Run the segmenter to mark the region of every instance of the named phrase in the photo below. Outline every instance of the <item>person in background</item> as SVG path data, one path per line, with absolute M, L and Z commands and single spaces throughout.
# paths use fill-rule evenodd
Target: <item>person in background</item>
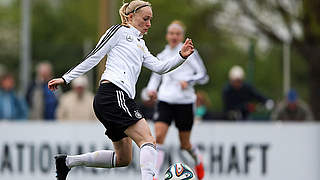
M 60 121 L 71 121 L 69 120 L 77 121 L 81 121 L 96 120 L 95 114 L 92 106 L 94 97 L 93 93 L 89 92 L 88 89 L 88 80 L 86 76 L 81 76 L 76 79 L 72 81 L 72 90 L 68 92 L 61 96 L 59 104 L 57 110 L 57 119 Z
M 160 75 L 152 72 L 147 88 L 150 99 L 158 99 L 157 107 L 157 111 L 154 117 L 155 123 L 155 131 L 158 154 L 158 158 L 156 168 L 156 175 L 155 179 L 158 179 L 158 175 L 164 161 L 165 149 L 164 143 L 167 133 L 169 127 L 173 120 L 179 132 L 179 135 L 181 150 L 187 152 L 193 159 L 195 163 L 195 170 L 199 180 L 203 179 L 205 173 L 203 164 L 201 154 L 197 146 L 191 144 L 190 140 L 194 117 L 194 104 L 196 100 L 194 85 L 199 84 L 203 85 L 207 83 L 209 79 L 206 69 L 200 56 L 197 50 L 188 58 L 186 62 L 176 69 L 166 74 Z M 183 45 L 183 41 L 185 33 L 185 25 L 180 21 L 175 20 L 167 28 L 166 39 L 168 43 L 162 52 L 157 55 L 159 61 L 165 61 L 177 54 Z
M 196 94 L 196 104 L 195 119 L 196 121 L 207 120 L 212 120 L 213 118 L 212 114 L 209 110 L 208 108 L 211 106 L 211 103 L 208 95 L 207 92 L 203 91 L 197 91 Z
M 10 74 L 4 74 L 6 75 L 2 75 L 0 83 L 1 84 L 0 95 L 0 119 L 13 120 L 20 120 L 27 119 L 28 113 L 28 109 L 26 104 L 22 99 L 18 98 L 14 90 L 15 85 L 15 81 L 13 76 Z
M 295 121 L 309 121 L 314 120 L 314 117 L 308 105 L 299 98 L 298 94 L 295 90 L 291 89 L 288 93 L 285 99 L 279 103 L 274 111 L 270 117 L 274 120 Z
M 38 64 L 36 70 L 37 73 L 36 78 L 29 86 L 27 91 L 26 98 L 28 104 L 30 108 L 30 116 L 29 118 L 33 120 L 55 120 L 56 108 L 58 104 L 58 100 L 56 96 L 53 92 L 48 89 L 47 85 L 48 81 L 52 78 L 52 67 L 50 63 L 46 62 L 41 62 L 43 63 Z
M 229 72 L 229 82 L 223 90 L 223 94 L 224 112 L 227 119 L 232 120 L 247 120 L 250 113 L 254 109 L 251 103 L 253 101 L 257 101 L 261 103 L 265 104 L 267 109 L 270 110 L 273 108 L 273 101 L 264 96 L 260 93 L 252 86 L 244 81 L 244 77 L 245 75 L 244 71 L 241 66 L 235 65 L 237 66 L 233 66 Z

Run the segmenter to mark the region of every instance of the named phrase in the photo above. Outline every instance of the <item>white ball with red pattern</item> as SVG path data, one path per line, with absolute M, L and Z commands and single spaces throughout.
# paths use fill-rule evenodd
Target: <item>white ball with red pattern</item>
M 196 179 L 195 175 L 193 171 L 190 167 L 185 164 L 181 163 L 176 163 L 172 165 L 167 169 L 167 170 L 165 174 L 165 180 L 196 180 Z

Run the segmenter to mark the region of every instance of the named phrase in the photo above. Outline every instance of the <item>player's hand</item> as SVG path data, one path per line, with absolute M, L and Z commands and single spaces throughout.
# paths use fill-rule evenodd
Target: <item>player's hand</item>
M 189 57 L 194 51 L 194 48 L 193 43 L 191 39 L 187 38 L 183 45 L 181 49 L 181 55 L 185 58 Z
M 149 92 L 148 90 L 148 95 L 151 101 L 152 100 L 153 101 L 157 99 L 157 91 L 152 91 L 151 89 Z
M 180 81 L 180 83 L 182 90 L 186 89 L 188 86 L 189 85 L 188 82 L 184 81 Z
M 61 78 L 56 78 L 54 79 L 53 79 L 48 82 L 48 86 L 49 90 L 54 91 L 57 89 L 58 89 L 58 85 L 63 84 L 64 84 L 64 80 Z

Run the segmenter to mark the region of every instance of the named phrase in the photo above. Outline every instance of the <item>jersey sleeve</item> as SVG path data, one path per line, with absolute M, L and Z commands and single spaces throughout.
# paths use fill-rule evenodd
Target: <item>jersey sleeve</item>
M 74 79 L 82 75 L 91 69 L 99 63 L 103 58 L 117 43 L 119 39 L 119 31 L 118 31 L 121 27 L 121 25 L 114 25 L 106 31 L 106 32 L 100 39 L 98 43 L 94 49 L 86 56 L 82 62 L 70 70 L 62 76 L 62 77 L 67 84 L 71 82 Z
M 158 73 L 159 74 L 163 74 L 168 72 L 176 68 L 180 65 L 185 61 L 185 59 L 181 57 L 179 53 L 175 56 L 166 60 L 162 60 L 162 61 L 157 58 L 150 53 L 146 46 L 143 47 L 145 47 L 145 51 L 144 56 L 143 66 L 149 69 L 154 72 Z
M 207 75 L 207 71 L 202 60 L 202 59 L 199 54 L 198 51 L 195 50 L 194 52 L 188 59 L 189 62 L 193 68 L 195 72 L 194 74 L 188 81 L 189 84 L 206 84 L 209 80 L 209 76 Z

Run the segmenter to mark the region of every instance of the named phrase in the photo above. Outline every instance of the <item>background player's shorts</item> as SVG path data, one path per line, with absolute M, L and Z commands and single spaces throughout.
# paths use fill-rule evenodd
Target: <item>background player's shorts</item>
M 140 110 L 134 100 L 129 98 L 127 94 L 121 89 L 115 85 L 111 83 L 105 83 L 101 84 L 94 99 L 93 107 L 96 115 L 99 120 L 104 126 L 106 130 L 105 134 L 114 142 L 118 141 L 127 136 L 124 132 L 128 127 L 134 124 L 143 118 L 144 118 Z
M 193 104 L 171 104 L 161 101 L 159 101 L 157 105 L 157 114 L 154 118 L 155 122 L 162 122 L 166 123 L 170 126 L 172 121 L 174 120 L 175 124 L 179 131 L 191 131 L 193 125 L 194 115 L 193 108 Z

